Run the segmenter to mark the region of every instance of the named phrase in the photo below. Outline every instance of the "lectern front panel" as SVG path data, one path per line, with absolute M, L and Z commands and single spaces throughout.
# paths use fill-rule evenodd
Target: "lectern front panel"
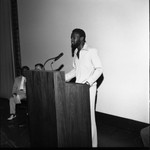
M 54 93 L 54 88 L 53 73 L 51 72 L 34 71 L 30 71 L 27 75 L 27 94 L 29 110 L 29 119 L 31 146 L 32 147 L 56 147 L 57 145 L 57 133 L 56 114 L 55 100 Z
M 91 136 L 91 126 L 90 111 L 89 88 L 87 85 L 72 83 L 65 83 L 65 73 L 62 71 L 39 71 L 29 70 L 31 71 L 26 71 L 25 75 L 27 79 L 27 93 L 29 116 L 29 131 L 31 147 L 92 147 Z
M 71 83 L 66 83 L 66 97 L 67 115 L 67 133 L 70 145 L 70 146 L 75 147 L 91 147 L 91 128 L 90 109 L 90 105 L 89 92 L 89 88 L 87 85 Z

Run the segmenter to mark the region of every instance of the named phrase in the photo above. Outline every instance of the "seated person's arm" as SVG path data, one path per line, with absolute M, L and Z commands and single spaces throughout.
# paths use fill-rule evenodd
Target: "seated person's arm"
M 17 86 L 18 88 L 17 83 L 17 78 L 15 78 L 15 79 L 12 90 L 12 96 L 16 96 L 17 94 Z
M 17 91 L 17 95 L 25 94 L 27 92 L 23 89 Z

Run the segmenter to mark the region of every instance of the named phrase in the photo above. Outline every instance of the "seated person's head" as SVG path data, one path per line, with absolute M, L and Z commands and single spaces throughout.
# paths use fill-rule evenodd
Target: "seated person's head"
M 45 70 L 44 65 L 40 63 L 36 63 L 38 64 L 35 64 L 35 70 L 40 71 L 41 70 Z
M 21 75 L 22 75 L 25 73 L 23 72 L 31 69 L 27 66 L 23 66 L 21 69 Z

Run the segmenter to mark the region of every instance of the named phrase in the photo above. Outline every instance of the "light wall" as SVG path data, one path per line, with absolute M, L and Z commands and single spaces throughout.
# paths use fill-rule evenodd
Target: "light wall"
M 149 0 L 29 0 L 31 1 L 23 0 L 18 0 L 19 24 L 21 49 L 22 65 L 28 65 L 32 70 L 35 64 L 39 62 L 44 63 L 49 58 L 57 56 L 59 53 L 63 52 L 64 56 L 54 63 L 53 68 L 56 69 L 62 64 L 64 64 L 62 71 L 68 72 L 72 67 L 72 61 L 70 43 L 70 35 L 72 30 L 77 27 L 84 29 L 87 35 L 87 43 L 99 50 L 99 55 L 103 64 L 104 80 L 98 90 L 97 111 L 105 113 L 147 123 L 149 122 Z M 51 70 L 50 62 L 46 64 L 46 70 Z

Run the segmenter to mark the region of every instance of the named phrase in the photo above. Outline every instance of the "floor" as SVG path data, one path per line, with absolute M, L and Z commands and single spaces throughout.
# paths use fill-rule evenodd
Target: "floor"
M 28 124 L 24 124 L 27 119 L 27 117 L 24 117 L 20 119 L 16 118 L 15 119 L 14 121 L 7 121 L 7 119 L 9 112 L 9 105 L 8 100 L 4 99 L 0 99 L 0 147 L 11 148 L 28 148 L 30 147 L 29 136 L 28 128 Z M 140 135 L 140 131 L 134 131 L 134 132 L 127 129 L 121 128 L 117 127 L 119 126 L 111 125 L 106 120 L 108 119 L 103 119 L 106 117 L 101 118 L 99 114 L 100 113 L 96 113 L 97 126 L 98 134 L 98 147 L 102 148 L 127 147 L 135 147 L 144 149 L 144 148 Z

